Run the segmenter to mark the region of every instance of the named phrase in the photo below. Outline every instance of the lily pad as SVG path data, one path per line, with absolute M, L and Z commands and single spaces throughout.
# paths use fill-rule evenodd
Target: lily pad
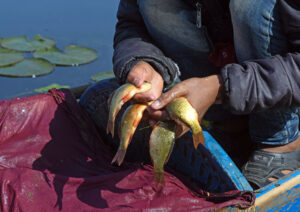
M 44 75 L 48 74 L 52 72 L 55 66 L 47 61 L 42 59 L 28 58 L 14 65 L 10 66 L 0 67 L 0 76 L 15 77 L 35 77 Z
M 13 49 L 13 50 L 30 52 L 38 50 L 44 48 L 50 48 L 50 47 L 55 45 L 55 41 L 49 38 L 45 38 L 40 36 L 41 35 L 36 35 L 32 40 L 28 41 L 27 40 L 26 36 L 20 36 L 2 39 L 0 42 L 1 46 L 2 46 L 9 49 Z
M 65 85 L 61 85 L 55 83 L 51 84 L 51 85 L 36 89 L 33 90 L 38 93 L 42 93 L 46 92 L 51 89 L 55 88 L 57 89 L 66 88 L 70 88 L 70 86 Z
M 25 59 L 23 53 L 8 49 L 0 48 L 0 66 L 5 66 L 17 63 Z
M 103 72 L 95 74 L 91 77 L 92 80 L 96 82 L 100 81 L 105 79 L 114 78 L 115 76 L 113 71 L 106 71 L 108 72 Z
M 94 50 L 89 48 L 71 45 L 70 45 L 66 47 L 65 52 L 63 52 L 57 48 L 55 47 L 44 49 L 37 51 L 33 54 L 35 58 L 41 58 L 45 59 L 54 64 L 59 65 L 69 66 L 72 65 L 79 65 L 88 63 L 94 61 L 98 56 L 97 52 Z

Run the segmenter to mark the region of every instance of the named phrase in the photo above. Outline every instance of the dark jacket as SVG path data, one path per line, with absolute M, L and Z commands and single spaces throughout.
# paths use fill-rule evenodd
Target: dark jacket
M 221 69 L 221 73 L 224 83 L 225 91 L 224 106 L 230 109 L 232 112 L 241 114 L 269 109 L 286 108 L 296 106 L 300 106 L 300 0 L 279 0 L 280 11 L 284 29 L 288 39 L 290 47 L 290 53 L 283 55 L 277 55 L 267 59 L 248 61 L 241 64 L 230 64 Z M 178 68 L 174 62 L 163 54 L 161 50 L 154 45 L 146 30 L 139 12 L 136 0 L 121 0 L 119 5 L 118 14 L 118 21 L 114 41 L 114 48 L 115 48 L 113 60 L 115 74 L 120 81 L 124 82 L 130 69 L 139 61 L 142 60 L 149 62 L 163 77 L 166 84 L 170 84 L 179 73 Z

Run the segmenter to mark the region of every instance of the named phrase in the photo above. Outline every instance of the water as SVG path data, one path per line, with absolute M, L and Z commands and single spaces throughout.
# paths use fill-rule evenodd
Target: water
M 97 50 L 99 58 L 96 61 L 86 65 L 65 67 L 56 67 L 52 73 L 45 76 L 33 78 L 16 78 L 0 77 L 0 99 L 8 99 L 29 93 L 34 89 L 47 86 L 53 83 L 63 85 L 76 86 L 86 84 L 91 81 L 90 77 L 94 74 L 101 72 L 112 70 L 113 37 L 115 26 L 117 8 L 119 1 L 109 0 L 49 0 L 0 0 L 1 7 L 0 20 L 0 37 L 4 38 L 9 37 L 26 35 L 29 39 L 33 38 L 37 34 L 54 39 L 58 48 L 64 50 L 65 46 L 70 44 L 88 47 Z M 26 54 L 29 58 L 32 54 Z

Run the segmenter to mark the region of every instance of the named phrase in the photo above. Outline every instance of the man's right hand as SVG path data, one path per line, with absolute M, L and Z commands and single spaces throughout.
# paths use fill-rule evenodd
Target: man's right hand
M 139 102 L 146 102 L 156 100 L 161 95 L 163 88 L 164 81 L 160 74 L 157 72 L 155 70 L 149 63 L 142 61 L 140 62 L 139 62 L 132 68 L 127 77 L 128 82 L 133 84 L 137 87 L 141 87 L 144 81 L 150 82 L 152 84 L 152 88 L 150 91 L 143 93 L 136 94 L 133 98 L 134 101 Z

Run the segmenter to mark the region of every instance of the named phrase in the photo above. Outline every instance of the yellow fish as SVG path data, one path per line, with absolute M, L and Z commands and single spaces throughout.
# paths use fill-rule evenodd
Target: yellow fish
M 109 109 L 109 115 L 106 132 L 107 134 L 110 132 L 113 138 L 114 136 L 114 125 L 117 114 L 121 108 L 123 104 L 132 98 L 135 94 L 140 93 L 146 92 L 150 90 L 152 86 L 151 87 L 151 83 L 147 82 L 144 82 L 142 86 L 139 88 L 135 87 L 133 84 L 127 83 L 119 87 L 114 93 L 113 97 L 112 97 Z
M 142 118 L 144 112 L 148 105 L 140 104 L 133 104 L 128 107 L 124 113 L 121 120 L 119 128 L 119 132 L 120 142 L 118 150 L 112 161 L 112 163 L 116 162 L 117 161 L 119 166 L 121 165 L 124 159 L 128 146 L 130 143 L 134 133 L 138 125 Z
M 201 143 L 205 146 L 205 140 L 202 129 L 199 123 L 198 118 L 198 114 L 197 112 L 188 101 L 185 97 L 180 97 L 175 99 L 167 105 L 167 110 L 170 116 L 173 120 L 177 120 L 180 121 L 185 124 L 192 129 L 193 134 L 193 138 L 194 148 L 197 149 L 197 148 L 200 142 Z
M 152 132 L 150 136 L 149 147 L 151 159 L 154 167 L 154 176 L 156 184 L 160 184 L 164 185 L 165 184 L 164 177 L 164 166 L 167 162 L 171 154 L 174 145 L 175 139 L 175 133 L 176 125 L 174 121 L 169 121 L 165 122 L 158 122 L 154 127 Z

